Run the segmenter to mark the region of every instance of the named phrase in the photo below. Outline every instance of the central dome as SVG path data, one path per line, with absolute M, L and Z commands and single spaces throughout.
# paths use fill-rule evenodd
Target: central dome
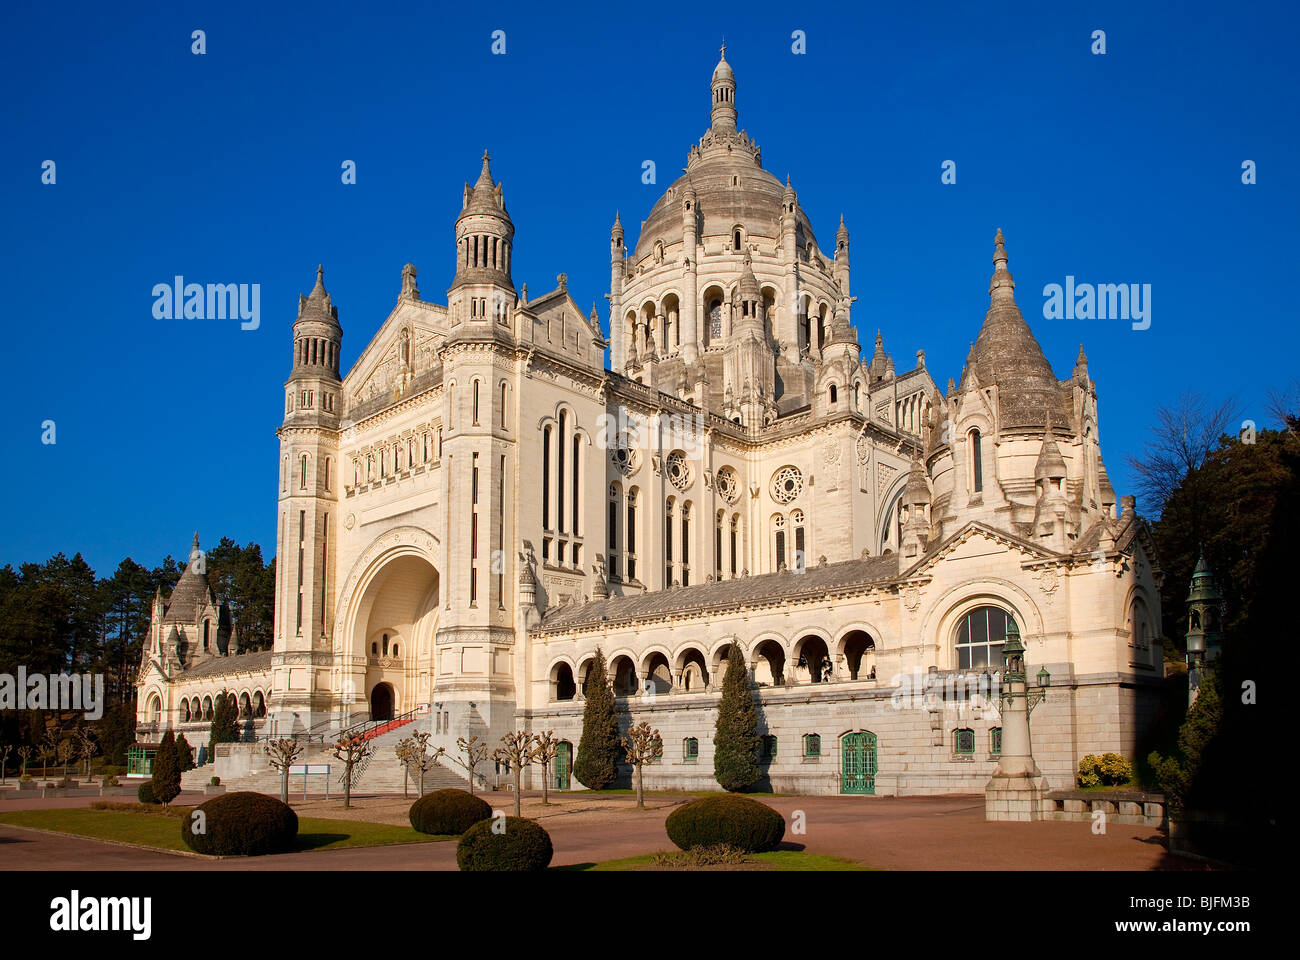
M 650 252 L 656 241 L 675 242 L 681 237 L 681 200 L 688 188 L 694 188 L 702 221 L 699 231 L 701 237 L 724 236 L 740 225 L 748 235 L 779 239 L 785 186 L 753 159 L 741 153 L 715 153 L 702 157 L 668 188 L 666 192 L 655 204 L 642 226 L 633 258 L 638 261 Z M 801 206 L 796 206 L 796 215 L 803 246 L 815 242 L 811 224 Z
M 680 239 L 682 227 L 682 199 L 692 187 L 698 200 L 698 236 L 703 237 L 727 236 L 738 227 L 747 235 L 779 239 L 782 216 L 791 200 L 786 195 L 791 188 L 762 168 L 760 147 L 736 127 L 735 76 L 725 57 L 725 48 L 711 80 L 712 102 L 711 127 L 690 151 L 686 172 L 671 185 L 643 222 L 634 255 L 635 262 L 651 252 L 656 242 L 662 240 L 667 244 Z M 815 243 L 810 221 L 800 206 L 794 205 L 800 248 Z

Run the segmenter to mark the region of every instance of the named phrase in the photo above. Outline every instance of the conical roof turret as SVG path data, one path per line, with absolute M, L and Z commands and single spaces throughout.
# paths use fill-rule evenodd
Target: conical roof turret
M 1008 258 L 1003 235 L 999 228 L 995 237 L 994 270 L 989 286 L 990 306 L 968 361 L 968 369 L 976 373 L 983 385 L 997 384 L 1001 424 L 1004 429 L 1029 426 L 1043 426 L 1049 413 L 1061 422 L 1070 423 L 1070 414 L 1060 384 L 1015 301 L 1013 277 L 1007 267 Z

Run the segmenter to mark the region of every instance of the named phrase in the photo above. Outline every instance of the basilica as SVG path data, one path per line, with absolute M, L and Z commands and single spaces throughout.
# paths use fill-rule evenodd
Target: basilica
M 395 303 L 349 371 L 340 365 L 343 328 L 322 271 L 298 305 L 279 441 L 275 637 L 269 654 L 231 649 L 228 618 L 193 562 L 168 602 L 159 597 L 139 679 L 139 739 L 206 725 L 212 697 L 235 696 L 249 734 L 334 737 L 343 729 L 378 731 L 378 746 L 407 729 L 424 729 L 453 755 L 458 738 L 550 729 L 563 743 L 551 787 L 580 789 L 569 770 L 581 733 L 585 683 L 597 650 L 604 653 L 625 724 L 646 720 L 664 736 L 664 756 L 646 770 L 646 786 L 713 790 L 712 735 L 728 649 L 740 647 L 757 689 L 765 780 L 777 792 L 903 795 L 983 791 L 1002 749 L 996 686 L 1005 638 L 1018 634 L 1046 695 L 1032 717 L 1034 756 L 1052 788 L 1069 787 L 1081 756 L 1112 751 L 1133 756 L 1163 674 L 1157 559 L 1132 497 L 1117 498 L 1101 456 L 1097 390 L 1082 346 L 1067 377 L 1059 379 L 1017 306 L 1006 239 L 997 230 L 993 247 L 986 311 L 959 378 L 937 385 L 921 352 L 896 364 L 876 330 L 865 353 L 853 315 L 849 231 L 842 216 L 828 244 L 820 242 L 793 186 L 763 169 L 760 146 L 738 125 L 738 84 L 724 51 L 709 83 L 710 126 L 688 152 L 685 170 L 648 212 L 631 247 L 619 217 L 611 229 L 607 323 L 573 299 L 564 276 L 541 295 L 514 281 L 515 227 L 486 153 L 455 222 L 455 272 L 443 303 L 421 294 L 414 265 L 404 267 Z M 252 743 L 236 773 L 259 764 Z

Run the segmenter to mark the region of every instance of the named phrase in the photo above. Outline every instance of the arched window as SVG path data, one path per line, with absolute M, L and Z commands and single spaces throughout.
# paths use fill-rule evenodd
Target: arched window
M 740 517 L 738 513 L 732 516 L 730 523 L 730 528 L 729 532 L 730 542 L 729 554 L 730 560 L 730 574 L 733 579 L 737 576 L 738 566 Z
M 472 384 L 472 425 L 479 425 L 480 419 L 480 381 L 476 379 Z
M 983 483 L 982 476 L 982 444 L 979 429 L 973 429 L 969 432 L 971 464 L 971 488 L 974 493 L 982 492 Z
M 567 412 L 560 410 L 556 447 L 557 463 L 556 475 L 557 479 L 557 529 L 561 532 L 566 531 L 565 514 L 565 464 Z
M 300 459 L 300 489 L 305 490 L 307 489 L 307 470 L 308 456 L 307 454 L 303 454 Z
M 680 563 L 681 573 L 681 585 L 685 587 L 690 585 L 690 536 L 691 502 L 686 502 L 682 504 L 681 523 L 681 559 Z
M 155 694 L 150 698 L 148 714 L 151 722 L 156 723 L 160 722 L 161 718 L 161 699 Z
M 548 425 L 543 429 L 542 474 L 542 511 L 543 529 L 551 530 L 550 507 L 551 439 L 552 435 L 552 428 Z
M 1002 669 L 1002 656 L 1001 649 L 1011 625 L 1015 623 L 1014 618 L 1006 611 L 994 606 L 981 606 L 966 614 L 958 624 L 955 641 L 957 668 L 962 670 L 971 669 L 987 669 L 992 672 Z
M 683 744 L 683 759 L 690 761 L 697 760 L 699 755 L 699 743 L 698 738 L 690 737 L 684 739 Z
M 741 251 L 742 240 L 741 231 L 738 229 L 734 231 L 733 240 L 733 251 Z
M 628 491 L 627 498 L 625 537 L 627 577 L 629 581 L 636 581 L 637 575 L 637 528 L 638 488 L 634 487 Z
M 675 501 L 671 496 L 666 502 L 665 513 L 664 542 L 665 575 L 663 587 L 667 588 L 673 585 L 674 579 L 674 523 Z
M 990 753 L 996 756 L 1001 754 L 1002 750 L 1002 727 L 995 727 L 990 730 Z
M 714 542 L 715 554 L 714 575 L 716 580 L 721 580 L 723 576 L 724 563 L 723 558 L 723 530 L 725 515 L 724 511 L 718 510 L 715 519 L 715 531 Z
M 382 656 L 389 656 L 389 638 L 388 634 L 382 634 Z
M 454 430 L 455 396 L 455 384 L 453 383 L 448 386 L 448 400 L 447 423 L 448 429 Z
M 325 460 L 323 474 L 323 485 L 326 492 L 330 492 L 330 477 L 332 458 L 326 456 Z
M 829 402 L 832 406 L 837 403 L 837 387 L 834 383 L 829 386 Z
M 782 569 L 786 563 L 786 518 L 782 515 L 778 514 L 773 517 L 774 543 L 774 565 L 777 570 Z
M 499 386 L 501 414 L 501 423 L 503 430 L 508 428 L 507 390 L 507 386 L 505 381 L 501 381 Z
M 771 734 L 762 736 L 760 746 L 760 762 L 771 762 L 776 759 L 778 751 L 778 738 Z
M 607 527 L 608 533 L 608 563 L 607 567 L 609 579 L 614 580 L 620 580 L 619 547 L 620 493 L 620 486 L 616 482 L 610 484 L 609 490 Z
M 792 557 L 792 566 L 799 572 L 807 567 L 805 532 L 805 518 L 802 510 L 795 510 L 791 515 L 791 525 L 793 529 L 794 545 L 794 553 Z
M 205 652 L 209 652 L 210 648 L 210 619 L 204 619 L 202 626 L 202 650 Z
M 957 755 L 972 755 L 975 751 L 975 735 L 973 729 L 967 728 L 961 728 L 953 730 L 953 753 Z

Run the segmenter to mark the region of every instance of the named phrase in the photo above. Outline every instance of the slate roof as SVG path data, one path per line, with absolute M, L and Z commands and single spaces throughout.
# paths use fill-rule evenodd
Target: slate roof
M 990 283 L 990 306 L 977 339 L 972 348 L 963 380 L 969 372 L 974 371 L 983 385 L 997 385 L 1001 427 L 1005 428 L 1044 427 L 1050 417 L 1057 425 L 1068 425 L 1074 422 L 1068 396 L 1069 387 L 1062 387 L 1014 299 L 1014 281 L 1006 267 L 1007 256 L 1002 235 L 999 229 L 994 257 L 995 271 Z
M 206 575 L 194 572 L 192 563 L 185 569 L 168 599 L 163 624 L 173 623 L 192 624 L 197 622 L 199 611 L 210 603 L 211 593 Z
M 183 673 L 183 679 L 190 680 L 239 673 L 248 673 L 269 672 L 271 665 L 271 651 L 259 651 L 229 656 L 209 658 Z
M 543 633 L 590 628 L 608 622 L 662 618 L 680 612 L 700 613 L 713 609 L 817 597 L 829 593 L 837 593 L 888 582 L 899 575 L 899 557 L 895 554 L 879 556 L 807 568 L 803 574 L 785 571 L 667 590 L 655 591 L 633 596 L 606 599 L 555 608 L 545 614 L 540 629 Z

